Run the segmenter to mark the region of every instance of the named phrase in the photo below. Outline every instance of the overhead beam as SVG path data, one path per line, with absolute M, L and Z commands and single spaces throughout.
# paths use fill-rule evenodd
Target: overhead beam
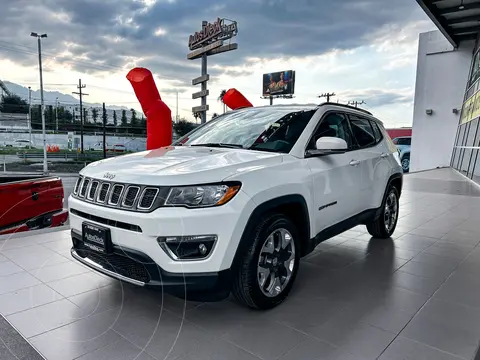
M 448 23 L 451 24 L 457 24 L 469 22 L 476 22 L 474 21 L 480 22 L 480 15 L 476 15 L 472 16 L 469 16 L 451 19 L 448 19 Z
M 440 17 L 438 12 L 438 8 L 430 2 L 426 3 L 427 0 L 416 0 L 419 5 L 424 11 L 445 37 L 450 43 L 453 47 L 457 48 L 458 46 L 457 42 L 454 39 L 453 35 L 448 30 L 448 25 L 444 18 Z M 458 6 L 456 9 L 458 10 Z
M 470 27 L 460 28 L 454 29 L 454 35 L 469 34 L 473 33 L 475 34 L 479 32 L 480 32 L 480 26 L 473 26 L 475 27 Z
M 459 5 L 451 7 L 438 9 L 438 13 L 439 15 L 443 15 L 453 13 L 457 13 L 465 11 L 470 10 L 480 9 L 480 3 L 473 3 L 469 4 L 463 4 L 464 8 L 460 10 Z
M 456 38 L 460 41 L 472 40 L 476 40 L 477 36 L 477 34 L 475 33 L 470 34 L 458 35 Z

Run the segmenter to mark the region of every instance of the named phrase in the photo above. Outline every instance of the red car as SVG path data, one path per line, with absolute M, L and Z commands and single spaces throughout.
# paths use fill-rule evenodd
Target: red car
M 51 227 L 61 226 L 68 220 L 68 211 L 63 206 L 64 191 L 62 181 L 59 177 L 45 177 L 32 175 L 33 176 L 18 176 L 0 177 L 0 235 Z

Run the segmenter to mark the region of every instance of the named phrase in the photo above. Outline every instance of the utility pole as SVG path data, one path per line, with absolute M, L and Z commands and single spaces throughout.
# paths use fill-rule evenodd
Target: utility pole
M 318 96 L 320 98 L 325 97 L 327 100 L 327 102 L 330 102 L 330 97 L 336 96 L 336 94 L 334 93 L 324 93 Z
M 357 109 L 358 105 L 366 104 L 363 100 L 362 101 L 358 102 L 360 101 L 349 101 L 348 104 L 349 105 L 355 106 Z
M 58 134 L 58 97 L 56 97 L 56 105 L 55 109 L 56 125 L 56 131 Z
M 30 86 L 28 87 L 29 93 L 29 109 L 28 113 L 29 131 L 29 149 L 31 149 L 32 143 L 32 124 L 31 107 L 31 88 Z
M 81 79 L 79 79 L 79 83 L 77 87 L 79 91 L 77 92 L 73 92 L 73 94 L 79 95 L 80 106 L 80 110 L 81 130 L 81 153 L 83 156 L 84 152 L 84 142 L 83 138 L 84 128 L 84 122 L 83 115 L 84 117 L 83 109 L 83 105 L 82 100 L 83 102 L 83 96 L 87 96 L 88 94 L 82 92 L 82 90 L 87 86 L 84 84 L 82 85 Z
M 103 103 L 103 111 L 102 115 L 103 125 L 103 154 L 104 160 L 107 156 L 106 155 L 106 132 L 107 116 L 105 103 Z
M 39 34 L 31 31 L 31 36 L 37 38 L 38 42 L 38 48 L 39 66 L 40 84 L 41 106 L 40 110 L 41 112 L 42 126 L 43 148 L 43 172 L 45 175 L 48 174 L 47 156 L 46 149 L 46 143 L 45 120 L 44 107 L 43 84 L 42 62 L 41 53 L 41 38 L 47 38 L 47 34 Z

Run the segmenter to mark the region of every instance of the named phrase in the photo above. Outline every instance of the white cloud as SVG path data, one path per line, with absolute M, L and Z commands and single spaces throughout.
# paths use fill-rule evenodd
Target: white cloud
M 167 34 L 167 31 L 164 29 L 160 27 L 156 29 L 154 33 L 156 37 L 157 36 L 163 36 Z

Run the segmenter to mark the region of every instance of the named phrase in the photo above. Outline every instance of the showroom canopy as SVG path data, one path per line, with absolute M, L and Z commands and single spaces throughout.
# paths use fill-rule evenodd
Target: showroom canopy
M 480 0 L 417 0 L 418 3 L 443 34 L 454 47 L 458 47 L 458 45 L 461 41 L 475 39 L 480 31 Z

